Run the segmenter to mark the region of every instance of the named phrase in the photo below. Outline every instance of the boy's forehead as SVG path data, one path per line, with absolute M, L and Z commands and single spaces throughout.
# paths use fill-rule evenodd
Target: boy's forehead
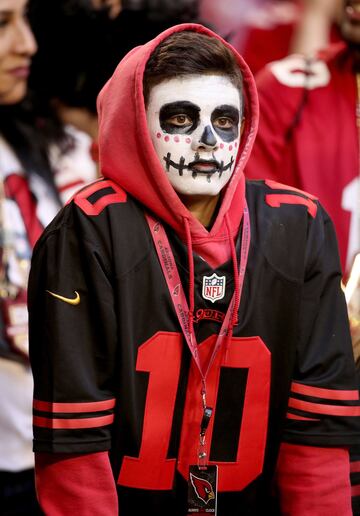
M 239 109 L 240 107 L 240 92 L 227 76 L 223 75 L 210 75 L 203 74 L 199 75 L 193 75 L 177 77 L 165 80 L 153 87 L 150 93 L 149 102 L 149 108 L 154 107 L 160 107 L 165 104 L 178 101 L 189 101 L 197 105 L 203 109 L 214 107 L 223 104 L 229 104 Z

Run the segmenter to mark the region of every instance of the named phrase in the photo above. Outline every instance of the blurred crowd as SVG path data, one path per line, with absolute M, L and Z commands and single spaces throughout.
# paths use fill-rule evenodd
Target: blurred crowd
M 166 28 L 178 23 L 202 23 L 217 32 L 244 56 L 258 83 L 261 114 L 259 136 L 247 172 L 249 178 L 268 178 L 309 192 L 319 198 L 333 219 L 338 238 L 356 360 L 360 355 L 360 158 L 360 2 L 353 0 L 31 0 L 0 0 L 0 383 L 0 515 L 40 515 L 34 491 L 31 419 L 32 381 L 27 352 L 26 286 L 32 250 L 43 229 L 78 188 L 98 177 L 96 97 L 122 57 L 133 48 L 144 43 Z M 353 504 L 354 514 L 360 514 L 360 456 L 355 450 L 352 458 Z

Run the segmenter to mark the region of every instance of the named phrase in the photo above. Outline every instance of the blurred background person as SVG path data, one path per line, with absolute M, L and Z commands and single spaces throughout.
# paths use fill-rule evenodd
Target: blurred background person
M 201 16 L 223 37 L 231 43 L 246 60 L 254 74 L 270 61 L 284 57 L 288 54 L 293 28 L 300 18 L 300 6 L 301 0 L 227 0 L 220 2 L 216 0 L 201 0 L 200 9 Z
M 298 21 L 295 26 L 291 37 L 288 54 L 295 53 L 299 53 L 308 56 L 314 56 L 317 51 L 326 47 L 331 43 L 339 42 L 342 38 L 339 25 L 341 21 L 343 6 L 343 0 L 301 0 L 301 14 Z
M 324 17 L 325 7 L 318 9 L 315 1 L 314 8 L 309 11 L 308 7 L 312 0 L 224 0 L 220 2 L 216 0 L 200 0 L 199 12 L 201 17 L 234 46 L 245 59 L 254 74 L 261 70 L 267 63 L 283 58 L 292 52 L 300 51 L 300 48 L 310 50 L 324 46 L 330 41 L 337 41 L 339 38 L 337 26 L 332 22 L 329 27 Z M 334 13 L 333 0 L 325 0 L 328 5 L 327 11 Z M 306 35 L 304 30 L 298 31 L 298 27 L 305 22 L 306 26 Z M 301 42 L 298 38 L 301 32 L 302 37 Z M 317 32 L 314 39 L 314 34 L 311 29 Z
M 69 126 L 64 126 L 45 103 L 40 104 L 37 96 L 27 92 L 27 84 L 32 58 L 38 48 L 27 20 L 27 4 L 25 0 L 0 0 L 0 408 L 0 512 L 1 516 L 29 515 L 38 514 L 33 477 L 32 430 L 32 381 L 27 352 L 27 324 L 26 287 L 32 249 L 43 229 L 51 220 L 65 201 L 81 186 L 95 178 L 96 169 L 89 152 L 91 140 L 88 136 Z
M 246 170 L 249 178 L 264 177 L 288 184 L 316 195 L 324 205 L 335 223 L 344 275 L 348 274 L 356 253 L 360 250 L 359 153 L 360 103 L 360 70 L 359 66 L 360 34 L 360 0 L 343 1 L 340 26 L 343 41 L 327 48 L 315 57 L 304 52 L 270 64 L 256 76 L 261 109 L 260 126 L 253 154 Z M 324 8 L 324 15 L 330 25 L 329 8 L 330 0 L 307 0 L 308 11 Z M 312 31 L 307 31 L 305 22 L 302 26 L 303 32 L 316 39 L 318 32 L 312 26 Z M 331 0 L 335 8 L 339 0 Z

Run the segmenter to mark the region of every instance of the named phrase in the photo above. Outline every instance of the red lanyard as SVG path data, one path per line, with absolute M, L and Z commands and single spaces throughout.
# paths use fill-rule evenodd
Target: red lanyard
M 190 328 L 188 315 L 189 311 L 188 305 L 175 261 L 173 253 L 164 228 L 159 222 L 150 215 L 146 213 L 146 217 L 159 259 L 179 322 L 181 326 L 185 339 L 201 376 L 202 382 L 202 389 L 201 393 L 203 402 L 204 416 L 201 424 L 200 439 L 201 446 L 205 447 L 205 433 L 212 413 L 212 409 L 206 405 L 206 379 L 211 366 L 216 355 L 223 343 L 224 339 L 229 334 L 229 326 L 233 313 L 235 301 L 235 292 L 233 295 L 230 302 L 213 350 L 207 369 L 203 371 L 199 356 L 198 347 L 195 334 L 193 327 Z M 239 298 L 240 300 L 243 287 L 250 243 L 250 224 L 248 208 L 245 202 L 243 217 L 242 240 L 241 245 L 239 275 Z M 205 459 L 206 453 L 203 449 L 204 456 L 199 458 Z

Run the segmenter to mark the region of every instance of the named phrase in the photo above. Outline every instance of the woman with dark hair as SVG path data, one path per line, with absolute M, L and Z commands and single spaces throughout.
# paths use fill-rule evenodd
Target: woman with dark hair
M 167 28 L 175 24 L 197 20 L 197 0 L 121 0 L 30 0 L 30 18 L 34 33 L 39 44 L 39 50 L 34 59 L 29 84 L 54 105 L 61 120 L 71 123 L 97 140 L 97 125 L 96 98 L 102 87 L 111 76 L 118 63 L 132 48 L 145 43 Z M 44 69 L 48 70 L 47 74 L 42 73 Z
M 26 17 L 26 0 L 0 0 L 0 407 L 0 511 L 2 515 L 37 514 L 34 489 L 31 420 L 32 380 L 28 361 L 26 291 L 29 266 L 33 247 L 42 230 L 56 214 L 60 207 L 72 194 L 74 190 L 95 177 L 95 166 L 89 155 L 90 138 L 70 127 L 63 126 L 47 106 L 40 106 L 35 95 L 28 94 L 27 83 L 32 57 L 36 51 L 37 46 Z

